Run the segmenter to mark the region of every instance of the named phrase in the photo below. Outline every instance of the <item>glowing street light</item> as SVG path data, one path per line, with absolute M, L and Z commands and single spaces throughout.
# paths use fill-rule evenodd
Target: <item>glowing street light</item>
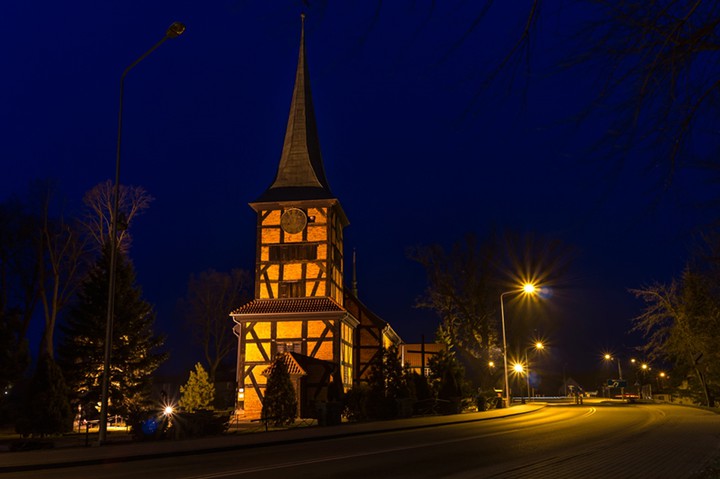
M 528 354 L 529 350 L 535 348 L 536 351 L 543 350 L 545 345 L 540 341 L 536 341 L 534 345 L 530 347 L 525 349 L 525 361 L 527 369 L 526 379 L 527 385 L 528 401 L 530 401 L 530 385 L 529 380 L 530 372 Z
M 505 385 L 505 396 L 504 400 L 506 408 L 510 406 L 510 396 L 507 357 L 507 346 L 504 308 L 504 304 L 503 300 L 504 296 L 511 294 L 517 294 L 521 293 L 526 294 L 535 294 L 538 290 L 532 283 L 525 283 L 521 289 L 505 292 L 500 295 L 501 319 L 503 342 L 504 379 Z
M 110 362 L 112 347 L 112 337 L 114 313 L 116 270 L 118 242 L 117 238 L 118 224 L 120 185 L 120 167 L 123 109 L 124 85 L 125 78 L 132 69 L 167 40 L 179 37 L 185 30 L 185 25 L 179 22 L 174 22 L 167 30 L 164 37 L 127 67 L 123 72 L 120 79 L 119 111 L 118 120 L 118 130 L 116 152 L 115 179 L 109 242 L 110 240 L 110 256 L 108 297 L 102 381 L 100 418 L 99 419 L 99 443 L 103 444 L 106 440 L 107 428 L 107 417 Z
M 607 353 L 603 356 L 605 360 L 611 361 L 615 360 L 617 362 L 619 379 L 620 380 L 622 385 L 623 378 L 622 373 L 621 364 L 620 360 L 611 356 L 611 355 Z M 621 386 L 621 400 L 625 401 L 624 400 L 624 386 Z

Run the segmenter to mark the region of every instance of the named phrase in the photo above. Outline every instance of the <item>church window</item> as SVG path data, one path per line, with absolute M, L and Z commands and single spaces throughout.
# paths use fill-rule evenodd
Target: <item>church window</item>
M 299 281 L 287 281 L 279 283 L 279 297 L 283 298 L 304 297 L 304 283 Z
M 315 260 L 317 259 L 318 244 L 284 244 L 282 245 L 274 245 L 270 246 L 269 255 L 270 261 L 292 261 Z

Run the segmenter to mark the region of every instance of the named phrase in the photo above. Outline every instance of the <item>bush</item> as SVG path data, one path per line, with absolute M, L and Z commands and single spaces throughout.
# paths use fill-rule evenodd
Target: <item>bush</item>
M 343 416 L 345 416 L 348 421 L 359 422 L 368 420 L 367 405 L 367 399 L 369 391 L 369 387 L 364 383 L 357 383 L 346 393 L 343 410 Z
M 200 363 L 196 363 L 195 370 L 190 372 L 188 382 L 183 386 L 181 386 L 181 392 L 182 396 L 178 404 L 190 413 L 196 410 L 203 410 L 212 409 L 212 405 L 214 401 L 215 393 L 214 385 L 210 382 L 208 374 Z
M 172 423 L 167 434 L 174 439 L 182 439 L 199 437 L 211 435 L 219 435 L 227 431 L 229 425 L 230 413 L 218 413 L 208 410 L 198 410 L 191 413 L 184 412 L 176 414 L 172 416 Z
M 168 429 L 170 425 L 170 420 L 165 415 L 159 415 L 155 412 L 142 411 L 144 412 L 131 412 L 127 422 L 131 429 L 132 439 L 138 441 L 166 439 L 168 435 Z

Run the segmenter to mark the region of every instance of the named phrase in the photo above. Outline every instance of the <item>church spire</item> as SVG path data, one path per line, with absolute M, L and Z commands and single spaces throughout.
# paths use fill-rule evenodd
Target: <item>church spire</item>
M 305 55 L 304 21 L 305 15 L 301 14 L 301 29 L 300 46 L 295 81 L 283 148 L 275 180 L 257 201 L 279 201 L 333 198 L 325 174 L 320 148 L 310 86 L 309 75 Z

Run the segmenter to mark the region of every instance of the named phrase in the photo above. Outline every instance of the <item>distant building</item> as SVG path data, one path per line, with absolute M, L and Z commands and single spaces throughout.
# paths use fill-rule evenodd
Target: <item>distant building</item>
M 374 314 L 357 299 L 356 291 L 348 291 L 344 286 L 344 265 L 343 230 L 349 223 L 339 201 L 332 193 L 325 175 L 315 120 L 306 59 L 303 24 L 297 70 L 285 138 L 275 180 L 259 198 L 250 204 L 257 214 L 257 242 L 254 299 L 231 313 L 238 342 L 237 374 L 239 406 L 248 418 L 260 417 L 268 370 L 277 357 L 292 366 L 301 415 L 311 417 L 314 410 L 312 402 L 326 400 L 330 379 L 337 377 L 345 390 L 366 376 L 370 363 L 379 353 L 381 347 L 400 344 L 400 338 L 387 323 Z
M 439 353 L 447 350 L 447 346 L 442 343 L 414 343 L 410 344 L 402 344 L 400 350 L 402 365 L 408 365 L 411 371 L 425 376 L 429 376 L 429 359 Z

